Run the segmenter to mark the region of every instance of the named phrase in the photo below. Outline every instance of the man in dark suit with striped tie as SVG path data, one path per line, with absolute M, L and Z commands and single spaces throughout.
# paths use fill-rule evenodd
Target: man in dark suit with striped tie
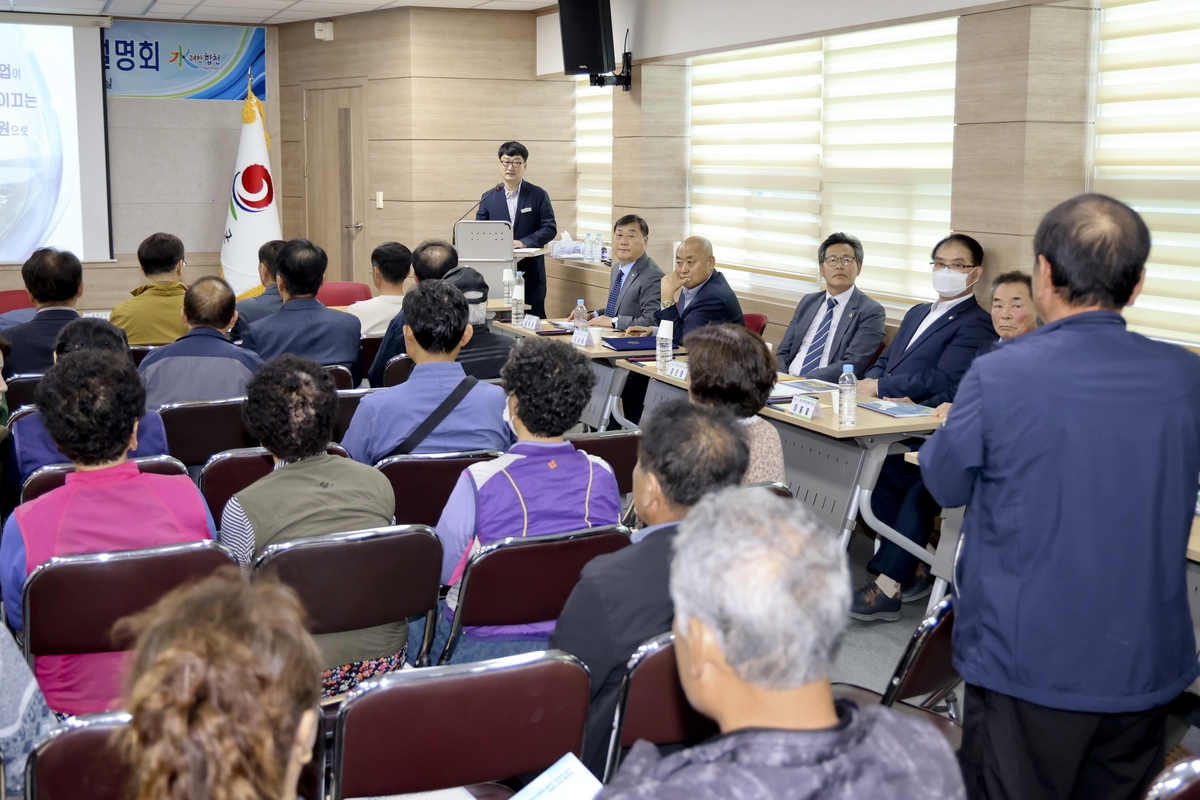
M 862 269 L 864 254 L 861 242 L 854 236 L 836 231 L 818 247 L 818 267 L 827 289 L 806 295 L 799 303 L 778 350 L 780 370 L 793 375 L 829 381 L 837 381 L 844 364 L 852 364 L 857 377 L 862 378 L 883 340 L 886 318 L 883 307 L 856 287 L 855 282 Z
M 662 271 L 646 252 L 649 230 L 647 222 L 638 215 L 627 215 L 619 218 L 614 226 L 614 252 L 611 287 L 605 308 L 594 312 L 589 325 L 624 330 L 632 326 L 653 326 L 657 323 L 654 316 L 660 307 Z

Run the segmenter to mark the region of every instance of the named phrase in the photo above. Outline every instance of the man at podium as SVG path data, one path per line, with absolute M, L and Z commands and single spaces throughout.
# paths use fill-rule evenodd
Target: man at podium
M 477 220 L 507 220 L 512 224 L 515 248 L 541 248 L 553 240 L 557 233 L 555 218 L 548 193 L 544 189 L 522 180 L 530 158 L 527 148 L 518 142 L 509 141 L 501 145 L 498 152 L 503 182 L 483 194 L 476 217 Z M 545 319 L 546 283 L 544 257 L 540 256 L 520 260 L 515 268 L 523 273 L 525 284 L 525 301 L 530 307 L 530 313 Z

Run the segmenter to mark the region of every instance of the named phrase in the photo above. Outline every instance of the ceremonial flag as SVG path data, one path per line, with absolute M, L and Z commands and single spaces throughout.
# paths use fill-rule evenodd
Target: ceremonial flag
M 265 128 L 265 112 L 261 102 L 249 89 L 242 114 L 243 126 L 230 194 L 227 217 L 220 257 L 222 274 L 232 287 L 239 299 L 257 295 L 263 291 L 258 272 L 258 250 L 265 242 L 282 238 L 280 220 L 269 165 L 269 137 Z

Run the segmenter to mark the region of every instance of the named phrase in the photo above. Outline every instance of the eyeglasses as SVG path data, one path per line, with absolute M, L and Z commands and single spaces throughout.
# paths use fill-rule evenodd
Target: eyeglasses
M 932 270 L 937 270 L 947 268 L 952 268 L 957 270 L 968 269 L 972 269 L 977 265 L 969 264 L 965 264 L 959 261 L 946 262 L 938 260 L 929 262 Z
M 843 267 L 850 267 L 857 264 L 856 258 L 848 257 L 839 258 L 835 257 L 829 257 L 824 260 L 824 265 L 831 268 L 836 266 L 840 263 Z
M 524 165 L 525 162 L 522 160 L 516 160 L 500 159 L 500 163 L 504 168 L 511 167 L 518 168 Z

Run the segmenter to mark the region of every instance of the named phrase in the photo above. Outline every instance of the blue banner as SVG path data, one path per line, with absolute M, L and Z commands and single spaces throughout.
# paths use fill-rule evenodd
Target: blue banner
M 124 20 L 117 19 L 103 34 L 103 53 L 107 94 L 111 97 L 138 97 L 235 100 L 247 98 L 247 72 L 253 72 L 253 91 L 261 100 L 266 98 L 265 53 L 265 28 Z

